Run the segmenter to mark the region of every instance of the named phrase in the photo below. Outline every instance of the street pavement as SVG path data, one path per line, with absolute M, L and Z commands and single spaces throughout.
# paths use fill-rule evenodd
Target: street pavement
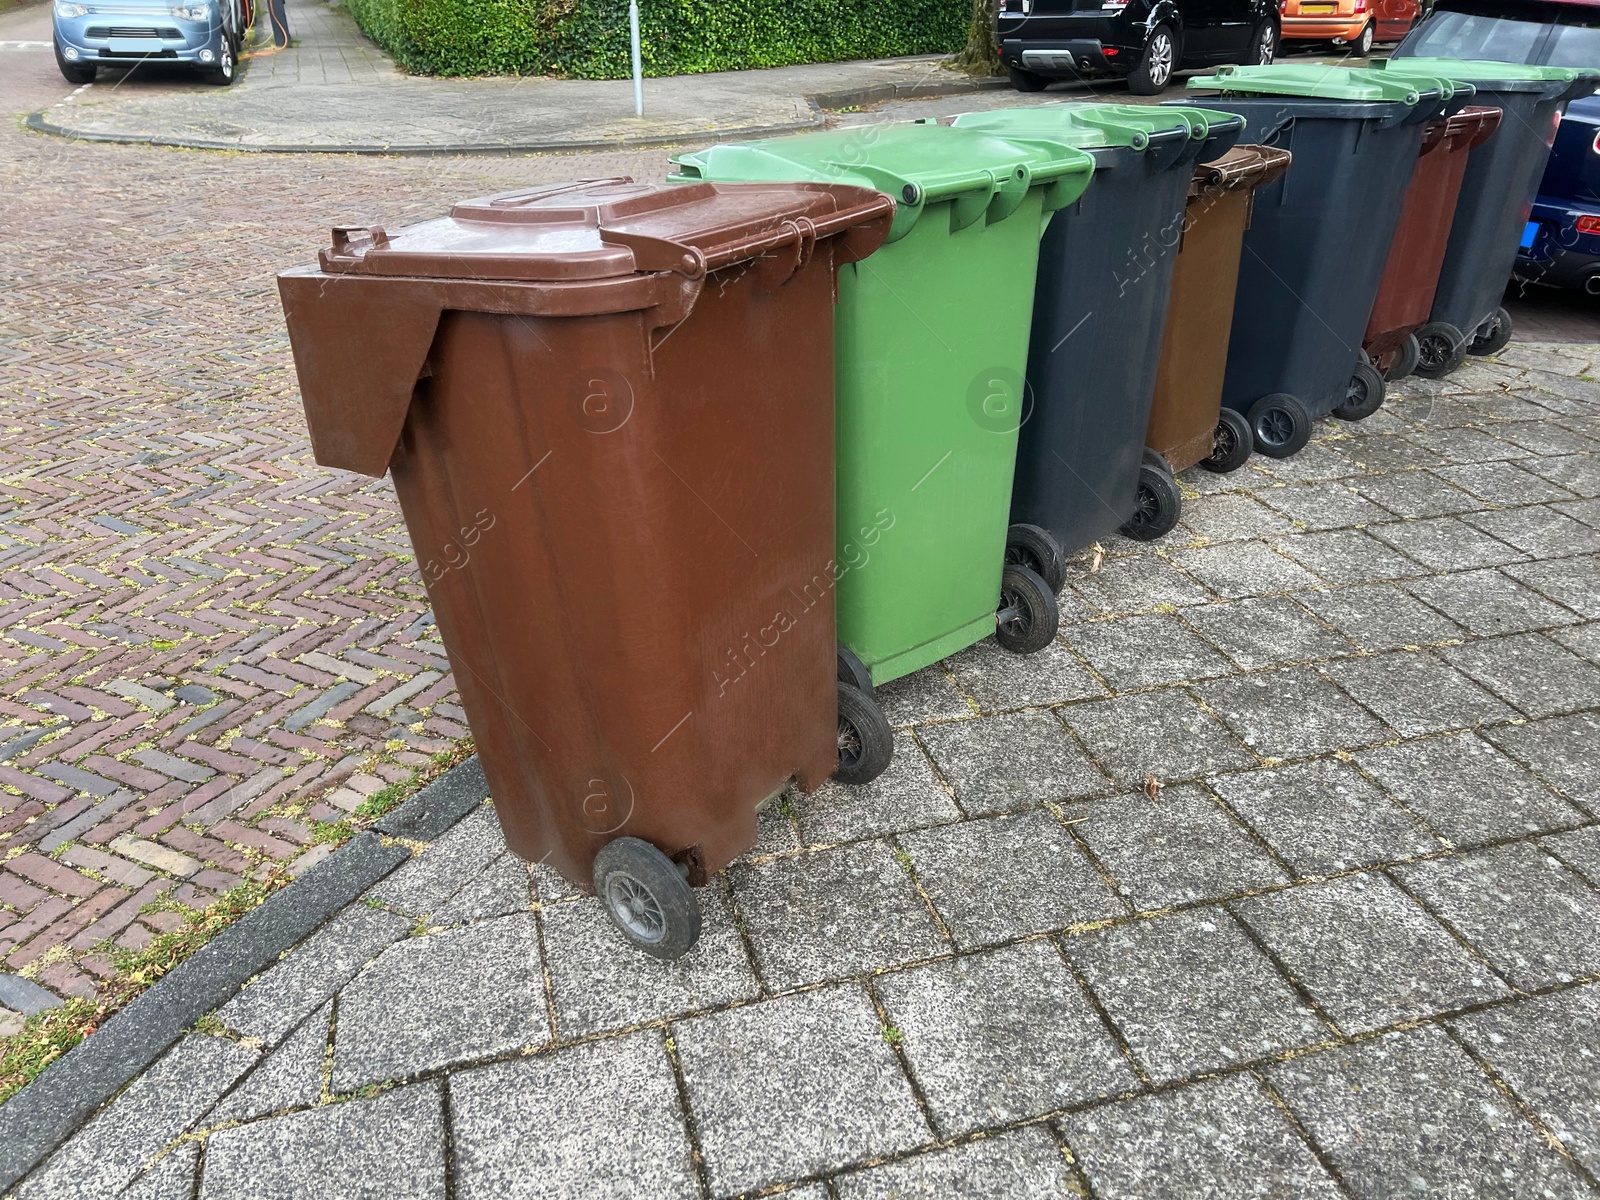
M 1323 422 L 1306 452 L 1223 476 L 1187 472 L 1184 523 L 1154 545 L 1113 539 L 1071 568 L 1057 643 L 1025 660 L 984 644 L 881 690 L 899 740 L 892 770 L 870 787 L 788 797 L 764 816 L 759 846 L 701 893 L 707 929 L 690 957 L 665 967 L 626 948 L 590 898 L 506 855 L 489 805 L 468 815 L 216 1010 L 18 1186 L 18 1197 L 717 1197 L 786 1189 L 793 1197 L 1000 1196 L 1582 1197 L 1600 1191 L 1600 332 L 1583 341 L 1520 341 L 1439 384 L 1406 380 L 1366 423 Z M 465 733 L 390 486 L 312 463 L 271 273 L 311 257 L 332 224 L 400 226 L 463 196 L 578 175 L 661 176 L 664 153 L 427 159 L 238 155 L 75 143 L 0 129 L 6 252 L 0 256 L 0 363 L 5 421 L 0 596 L 2 987 L 91 995 L 109 966 L 102 939 L 139 946 L 170 917 L 151 898 L 197 905 L 268 861 L 309 865 L 309 821 L 334 816 Z M 1 49 L 0 101 L 19 115 L 64 92 L 47 53 Z M 2 40 L 35 9 L 0 18 Z

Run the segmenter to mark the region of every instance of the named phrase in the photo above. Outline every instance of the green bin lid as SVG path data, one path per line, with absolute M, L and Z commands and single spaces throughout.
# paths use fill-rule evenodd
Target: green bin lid
M 1519 91 L 1537 91 L 1549 84 L 1571 84 L 1581 79 L 1600 80 L 1600 68 L 1579 68 L 1542 66 L 1484 60 L 1465 60 L 1446 58 L 1407 58 L 1382 60 L 1377 68 L 1394 74 L 1432 76 L 1470 83 L 1480 90 Z
M 1221 91 L 1225 93 L 1299 97 L 1358 102 L 1398 102 L 1412 107 L 1423 101 L 1449 100 L 1457 89 L 1450 80 L 1423 73 L 1409 74 L 1402 80 L 1378 70 L 1321 65 L 1222 66 L 1212 74 L 1191 77 L 1187 83 L 1190 88 Z
M 1213 126 L 1236 126 L 1240 120 L 1236 115 L 1197 108 L 1164 108 L 1152 106 L 1101 104 L 1068 101 L 1018 108 L 975 112 L 959 115 L 953 123 L 958 128 L 982 129 L 1010 137 L 1041 138 L 1079 148 L 1128 147 L 1139 151 L 1148 148 L 1153 137 L 1169 131 L 1185 130 L 1188 138 L 1202 139 L 1208 136 Z
M 673 155 L 671 181 L 766 182 L 816 182 L 856 184 L 886 192 L 896 200 L 896 212 L 888 239 L 893 242 L 909 232 L 929 204 L 949 199 L 955 203 L 954 228 L 960 228 L 986 215 L 992 221 L 1011 215 L 1031 188 L 1043 186 L 1047 212 L 1075 203 L 1095 169 L 1091 156 L 1068 145 L 1012 140 L 999 134 L 918 121 L 885 123 L 717 146 Z

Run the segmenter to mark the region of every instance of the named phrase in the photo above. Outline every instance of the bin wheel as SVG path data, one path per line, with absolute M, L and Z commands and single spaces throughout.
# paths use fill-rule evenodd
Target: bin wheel
M 1356 364 L 1347 388 L 1346 400 L 1332 411 L 1332 416 L 1345 421 L 1359 421 L 1375 413 L 1384 402 L 1386 391 L 1382 375 L 1369 362 L 1361 362 Z
M 1134 515 L 1121 526 L 1120 532 L 1130 538 L 1141 541 L 1149 541 L 1163 536 L 1175 526 L 1181 512 L 1181 496 L 1174 478 L 1169 470 L 1146 463 L 1140 469 Z
M 1467 353 L 1476 356 L 1486 356 L 1496 354 L 1508 344 L 1511 339 L 1513 328 L 1512 318 L 1505 308 L 1499 307 L 1480 328 L 1467 347 Z
M 1011 77 L 1011 86 L 1015 88 L 1020 92 L 1041 92 L 1050 86 L 1050 80 L 1042 75 L 1036 75 L 1031 71 L 1025 71 L 1020 67 L 1006 67 L 1006 74 Z
M 1161 24 L 1150 32 L 1138 64 L 1128 78 L 1128 90 L 1135 95 L 1155 95 L 1160 93 L 1170 82 L 1178 61 L 1177 38 L 1171 25 Z
M 1214 450 L 1211 456 L 1201 461 L 1199 465 L 1209 471 L 1216 473 L 1229 473 L 1243 466 L 1253 452 L 1254 441 L 1249 422 L 1244 415 L 1232 409 L 1224 408 L 1219 415 L 1219 421 L 1214 434 Z
M 870 672 L 861 660 L 849 647 L 840 642 L 836 648 L 836 677 L 838 682 L 852 686 L 870 697 L 876 694 Z
M 1465 336 L 1456 327 L 1444 322 L 1434 322 L 1425 325 L 1415 333 L 1419 350 L 1418 364 L 1414 373 L 1425 378 L 1436 379 L 1444 377 L 1459 368 L 1465 360 L 1467 352 Z
M 622 837 L 605 844 L 595 858 L 591 874 L 594 888 L 613 923 L 626 939 L 651 956 L 668 961 L 680 958 L 694 946 L 701 929 L 701 910 L 683 869 L 650 843 L 634 837 Z
M 1420 360 L 1420 347 L 1415 334 L 1408 334 L 1397 349 L 1389 366 L 1383 373 L 1386 382 L 1391 382 L 1407 377 L 1415 371 Z
M 1313 419 L 1303 403 L 1293 396 L 1285 393 L 1275 393 L 1262 398 L 1253 405 L 1249 413 L 1249 420 L 1255 449 L 1272 458 L 1287 458 L 1298 452 L 1310 441 L 1313 425 Z
M 838 712 L 838 764 L 833 777 L 843 783 L 854 785 L 866 784 L 876 778 L 888 767 L 893 755 L 893 735 L 886 718 L 878 704 L 870 695 L 847 683 L 837 683 Z
M 1009 565 L 1003 569 L 1001 595 L 996 614 L 996 638 L 1005 649 L 1018 654 L 1032 654 L 1051 644 L 1059 627 L 1059 611 L 1055 595 L 1045 580 L 1027 566 Z
M 1009 526 L 1007 534 L 1005 564 L 1027 567 L 1039 575 L 1054 592 L 1058 593 L 1065 584 L 1067 571 L 1064 551 L 1055 537 L 1045 529 L 1032 524 L 1020 523 Z

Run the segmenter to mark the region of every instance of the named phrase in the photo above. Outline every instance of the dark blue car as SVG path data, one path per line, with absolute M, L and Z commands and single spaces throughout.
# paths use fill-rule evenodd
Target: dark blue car
M 99 67 L 129 67 L 144 63 L 184 65 L 197 69 L 207 81 L 224 86 L 232 84 L 247 22 L 244 0 L 56 0 L 53 5 L 54 51 L 62 75 L 71 83 L 93 82 Z
M 1600 95 L 1573 102 L 1563 118 L 1524 237 L 1516 268 L 1518 277 L 1524 281 L 1562 288 L 1579 288 L 1600 297 Z

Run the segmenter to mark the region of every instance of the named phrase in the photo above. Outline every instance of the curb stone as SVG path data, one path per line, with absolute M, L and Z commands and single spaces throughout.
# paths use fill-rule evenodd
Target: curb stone
M 247 981 L 411 856 L 403 846 L 385 846 L 378 832 L 425 841 L 439 835 L 487 797 L 487 787 L 476 755 L 447 772 L 313 869 L 299 877 L 215 937 L 0 1106 L 0 1195 L 7 1191 L 73 1134 L 89 1117 L 176 1042 L 195 1021 L 230 998 Z

